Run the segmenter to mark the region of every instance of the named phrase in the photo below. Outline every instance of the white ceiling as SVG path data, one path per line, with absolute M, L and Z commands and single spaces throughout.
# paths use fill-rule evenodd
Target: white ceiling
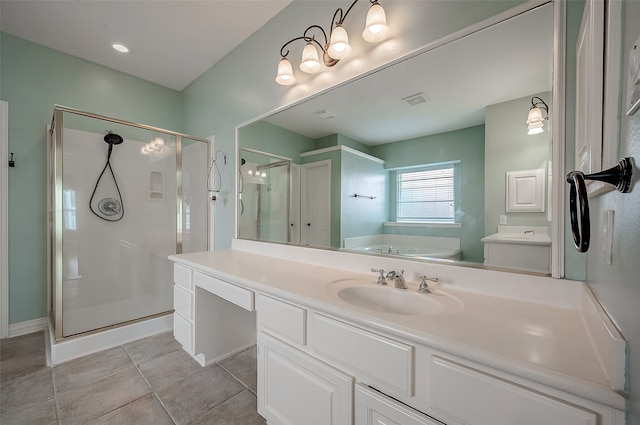
M 547 4 L 433 50 L 421 54 L 313 98 L 266 118 L 268 122 L 314 139 L 333 134 L 341 134 L 368 145 L 375 145 L 484 124 L 486 106 L 552 90 L 553 60 L 553 5 Z M 411 106 L 402 99 L 421 92 L 427 101 Z M 523 110 L 522 127 L 526 129 L 527 110 Z M 545 100 L 550 106 L 551 98 Z
M 207 70 L 289 4 L 291 0 L 106 0 L 0 0 L 0 27 L 2 31 L 51 48 L 180 91 Z M 128 54 L 117 53 L 111 46 L 116 41 L 131 48 Z

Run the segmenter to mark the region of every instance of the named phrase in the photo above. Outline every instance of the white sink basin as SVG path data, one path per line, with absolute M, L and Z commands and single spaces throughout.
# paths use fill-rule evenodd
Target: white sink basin
M 427 294 L 416 292 L 417 286 L 406 289 L 397 289 L 390 285 L 385 286 L 354 280 L 342 280 L 334 283 L 332 292 L 340 299 L 354 306 L 377 312 L 396 315 L 411 316 L 419 315 L 424 316 L 435 315 L 460 311 L 463 306 L 462 302 L 456 298 L 441 291 L 437 291 Z

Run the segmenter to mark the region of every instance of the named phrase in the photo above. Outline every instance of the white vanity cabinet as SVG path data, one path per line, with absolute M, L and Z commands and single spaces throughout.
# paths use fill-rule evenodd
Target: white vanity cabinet
M 175 263 L 174 268 L 174 328 L 173 330 L 175 339 L 182 345 L 184 350 L 193 356 L 194 353 L 194 333 L 195 329 L 194 318 L 194 294 L 193 269 Z
M 436 425 L 444 423 L 451 425 L 515 424 L 522 425 L 560 424 L 565 425 L 618 425 L 623 423 L 621 412 L 508 374 L 499 372 L 422 345 L 283 300 L 260 294 L 257 298 L 259 359 L 258 366 L 258 411 L 273 424 L 353 423 L 358 425 Z M 351 404 L 352 384 L 354 397 L 353 422 L 347 407 Z
M 258 332 L 258 412 L 265 417 L 270 425 L 352 425 L 352 406 L 353 378 L 327 364 L 304 353 L 264 332 Z
M 412 333 L 394 326 L 389 318 L 383 322 L 346 307 L 336 311 L 332 305 L 309 300 L 296 289 L 272 288 L 267 284 L 232 278 L 229 271 L 220 277 L 212 270 L 176 263 L 174 271 L 174 335 L 187 351 L 204 366 L 258 342 L 258 412 L 272 425 L 546 425 L 622 425 L 626 422 L 623 409 L 614 407 L 614 401 L 608 402 L 598 394 L 582 391 L 581 383 L 549 370 L 558 386 L 539 381 L 540 371 L 533 373 L 517 364 L 497 365 L 490 352 L 473 353 L 474 348 L 463 349 L 453 341 L 435 346 L 429 343 L 430 334 Z M 286 275 L 278 274 L 277 284 L 286 287 Z
M 259 294 L 257 298 L 258 324 L 258 412 L 267 419 L 270 425 L 352 425 L 352 411 L 353 377 L 316 358 L 302 351 L 306 341 L 306 309 L 268 296 Z
M 174 264 L 174 337 L 197 362 L 204 366 L 236 353 L 254 345 L 256 338 L 254 291 L 181 264 Z
M 406 406 L 388 397 L 381 393 L 361 384 L 357 384 L 355 391 L 355 425 L 442 425 L 442 422 L 437 421 L 432 418 Z

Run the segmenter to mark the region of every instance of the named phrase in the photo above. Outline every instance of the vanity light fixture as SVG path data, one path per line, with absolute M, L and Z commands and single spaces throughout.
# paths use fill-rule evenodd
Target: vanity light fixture
M 165 143 L 163 139 L 159 137 L 158 137 L 153 140 L 145 144 L 141 149 L 141 153 L 146 155 L 150 154 L 154 152 L 158 152 L 162 151 L 165 145 Z
M 306 73 L 318 73 L 322 67 L 316 46 L 320 48 L 322 55 L 322 63 L 328 67 L 332 67 L 340 60 L 348 57 L 352 49 L 349 43 L 347 32 L 343 26 L 343 22 L 353 7 L 360 0 L 354 0 L 345 13 L 341 7 L 335 11 L 329 29 L 329 38 L 323 28 L 318 25 L 311 25 L 304 31 L 303 35 L 292 39 L 283 45 L 280 52 L 281 58 L 278 67 L 276 82 L 281 85 L 290 85 L 296 82 L 291 63 L 287 57 L 290 51 L 285 47 L 298 40 L 304 40 L 306 44 L 303 50 L 300 70 Z M 385 38 L 388 30 L 385 11 L 377 0 L 370 0 L 371 6 L 367 15 L 363 38 L 369 42 L 378 42 Z M 323 44 L 315 39 L 318 34 L 322 34 Z M 316 30 L 317 34 L 312 33 Z
M 528 124 L 528 135 L 538 134 L 543 132 L 544 120 L 548 120 L 549 114 L 549 110 L 548 106 L 540 97 L 534 97 L 530 100 L 532 105 L 530 109 L 526 123 Z M 544 118 L 542 111 L 545 111 L 546 115 Z

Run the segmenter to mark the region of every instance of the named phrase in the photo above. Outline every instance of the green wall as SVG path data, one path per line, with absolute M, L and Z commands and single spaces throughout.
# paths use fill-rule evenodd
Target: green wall
M 485 133 L 485 236 L 496 233 L 500 215 L 507 215 L 508 225 L 523 226 L 551 226 L 547 219 L 548 208 L 547 201 L 548 195 L 544 198 L 545 212 L 506 212 L 505 179 L 506 172 L 536 169 L 544 169 L 546 178 L 548 167 L 550 163 L 551 135 L 549 122 L 545 122 L 544 133 L 528 136 L 525 123 L 533 95 L 540 97 L 548 104 L 552 104 L 551 92 L 531 94 L 526 97 L 488 106 L 486 110 Z M 545 188 L 548 189 L 547 183 L 545 179 Z
M 327 18 L 336 7 L 345 7 L 343 2 L 311 1 L 294 1 L 183 91 L 183 132 L 199 135 L 215 135 L 216 148 L 224 150 L 233 164 L 235 160 L 235 141 L 236 127 L 257 117 L 285 107 L 378 67 L 441 38 L 520 4 L 525 0 L 458 0 L 454 1 L 392 1 L 384 5 L 389 22 L 397 21 L 400 25 L 391 25 L 390 43 L 372 44 L 366 43 L 358 36 L 368 8 L 361 1 L 354 6 L 345 25 L 353 45 L 353 57 L 327 71 L 312 75 L 296 74 L 297 84 L 286 88 L 274 82 L 279 56 L 279 49 L 285 41 L 297 35 L 318 16 Z M 215 249 L 228 248 L 234 235 L 233 226 L 229 226 L 236 216 L 232 193 L 236 179 L 233 165 L 222 168 L 222 199 L 216 203 Z M 301 45 L 293 48 L 291 55 L 300 54 Z
M 314 149 L 315 144 L 314 140 L 272 124 L 262 121 L 258 121 L 238 129 L 239 147 L 250 148 L 277 155 L 291 158 L 294 163 L 301 164 L 300 153 L 309 151 Z
M 480 240 L 484 235 L 484 211 L 485 207 L 484 196 L 484 150 L 485 127 L 481 125 L 454 131 L 376 146 L 372 147 L 372 155 L 385 160 L 385 168 L 392 169 L 444 162 L 459 161 L 458 167 L 460 174 L 460 198 L 456 210 L 456 222 L 462 224 L 462 228 L 424 227 L 385 227 L 385 233 L 405 234 L 423 236 L 459 237 L 461 240 L 462 260 L 483 263 L 483 246 Z
M 379 234 L 383 233 L 383 223 L 388 220 L 388 174 L 382 162 L 373 160 L 345 150 L 342 154 L 341 171 L 341 243 L 344 238 Z M 353 197 L 354 194 L 364 195 L 365 197 Z M 366 198 L 372 195 L 375 199 Z
M 54 105 L 59 104 L 82 110 L 174 130 L 181 131 L 181 97 L 180 93 L 51 49 L 0 32 L 0 98 L 9 103 L 9 151 L 15 154 L 16 167 L 9 171 L 9 322 L 16 323 L 46 316 L 47 281 L 46 261 L 47 189 L 46 126 L 51 123 Z

